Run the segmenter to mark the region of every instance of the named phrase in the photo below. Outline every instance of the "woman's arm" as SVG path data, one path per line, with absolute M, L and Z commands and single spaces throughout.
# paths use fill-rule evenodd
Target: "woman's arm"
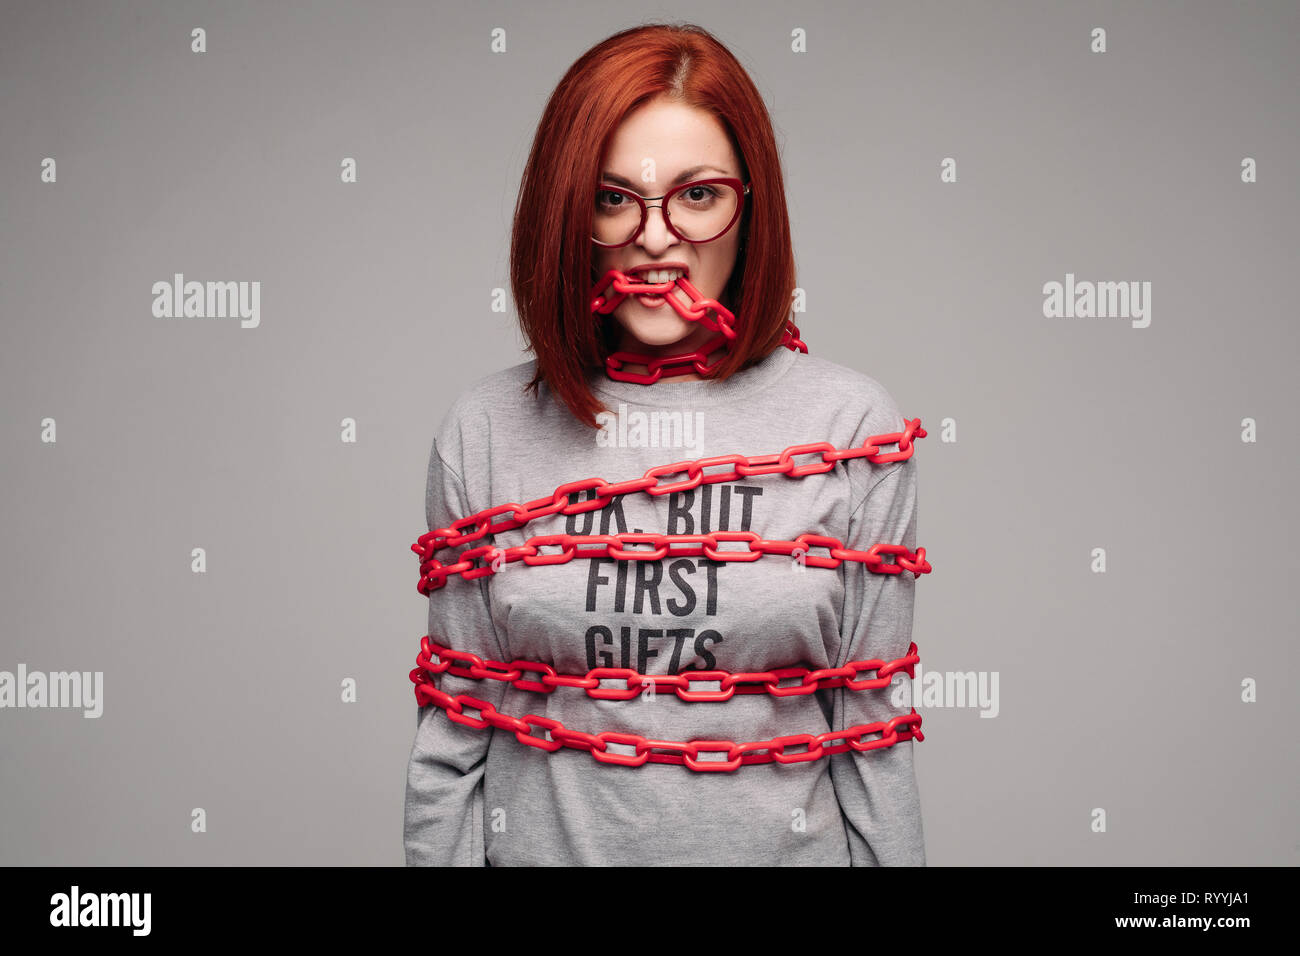
M 485 866 L 483 779 L 488 746 L 496 727 L 477 729 L 451 721 L 441 707 L 431 704 L 418 708 L 417 730 L 409 759 L 404 818 L 404 846 L 407 865 Z M 444 586 L 429 592 L 428 632 L 432 641 L 459 650 L 469 650 L 485 659 L 507 660 L 499 643 L 488 608 L 486 588 L 488 577 L 471 580 L 451 575 Z M 453 521 L 472 514 L 461 475 L 441 457 L 436 439 L 430 453 L 426 491 L 427 523 L 430 531 L 449 526 Z M 490 679 L 469 679 L 443 672 L 435 678 L 436 687 L 453 696 L 464 693 L 501 708 L 506 682 Z M 455 562 L 459 552 L 489 543 L 485 537 L 456 548 L 440 550 L 434 556 L 445 565 Z
M 889 747 L 860 752 L 852 750 L 830 756 L 832 780 L 844 819 L 852 866 L 899 865 L 925 865 L 925 850 L 918 790 L 913 765 L 913 740 L 906 740 Z M 845 562 L 845 603 L 837 668 L 852 660 L 875 659 L 889 661 L 906 655 L 911 641 L 916 579 L 912 573 L 874 574 L 860 562 Z M 916 455 L 872 469 L 874 483 L 850 516 L 848 548 L 865 551 L 877 543 L 901 544 L 914 552 L 916 545 Z M 911 681 L 900 670 L 889 687 L 856 691 L 845 687 L 833 688 L 832 730 L 880 721 L 911 711 L 910 693 L 905 693 L 899 705 L 891 702 L 898 681 Z M 871 671 L 861 673 L 862 679 L 877 676 Z

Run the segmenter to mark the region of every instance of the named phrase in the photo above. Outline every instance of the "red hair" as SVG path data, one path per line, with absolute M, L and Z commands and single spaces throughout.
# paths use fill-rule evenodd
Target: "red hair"
M 768 355 L 781 342 L 795 284 L 795 268 L 779 155 L 764 99 L 734 55 L 705 29 L 694 25 L 647 24 L 616 33 L 581 55 L 561 80 L 544 108 L 522 178 L 514 215 L 510 258 L 511 284 L 521 328 L 537 360 L 536 374 L 526 387 L 534 391 L 542 380 L 580 421 L 598 429 L 594 414 L 605 408 L 587 386 L 586 377 L 615 348 L 615 319 L 599 324 L 591 313 L 590 294 L 596 279 L 591 231 L 594 193 L 606 151 L 625 115 L 660 95 L 709 112 L 721 122 L 743 166 L 742 180 L 753 183 L 740 223 L 739 249 L 733 272 L 719 300 L 735 314 L 737 333 L 712 377 L 721 380 Z

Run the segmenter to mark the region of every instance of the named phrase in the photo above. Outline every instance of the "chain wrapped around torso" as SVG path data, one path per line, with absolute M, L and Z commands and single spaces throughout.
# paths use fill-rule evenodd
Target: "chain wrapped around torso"
M 437 687 L 433 677 L 444 672 L 465 678 L 504 681 L 521 690 L 550 694 L 560 687 L 581 689 L 594 699 L 621 700 L 671 689 L 682 702 L 718 703 L 738 694 L 766 693 L 778 697 L 806 695 L 820 689 L 842 687 L 854 691 L 885 688 L 897 670 L 912 676 L 919 657 L 913 642 L 904 658 L 856 660 L 837 668 L 784 667 L 762 672 L 688 671 L 673 675 L 644 674 L 628 668 L 595 668 L 583 674 L 559 674 L 546 662 L 517 659 L 506 664 L 444 646 L 425 634 L 411 678 L 419 706 L 438 704 L 452 721 L 475 728 L 497 727 L 514 733 L 519 742 L 551 752 L 567 747 L 589 752 L 598 762 L 629 766 L 671 762 L 698 771 L 732 771 L 745 764 L 803 762 L 846 751 L 865 752 L 923 736 L 917 711 L 835 732 L 805 733 L 743 743 L 726 740 L 663 741 L 625 732 L 584 733 L 539 715 L 512 716 L 469 694 L 449 695 Z M 548 495 L 522 505 L 513 502 L 489 508 L 424 534 L 410 548 L 420 557 L 419 593 L 429 596 L 453 577 L 471 580 L 497 573 L 509 562 L 548 566 L 586 558 L 655 561 L 668 557 L 706 557 L 715 561 L 754 561 L 766 555 L 793 556 L 806 566 L 834 569 L 846 561 L 861 562 L 872 574 L 931 573 L 923 546 L 915 550 L 881 541 L 866 551 L 845 548 L 837 538 L 808 532 L 788 541 L 766 540 L 751 532 L 720 531 L 696 535 L 643 533 L 534 536 L 518 547 L 498 548 L 491 544 L 465 549 L 449 564 L 433 555 L 556 514 L 570 515 L 607 506 L 618 495 L 641 492 L 656 496 L 743 477 L 778 474 L 792 479 L 830 471 L 838 461 L 862 457 L 876 464 L 902 461 L 913 455 L 913 439 L 926 437 L 919 419 L 904 421 L 904 431 L 869 437 L 861 446 L 839 449 L 824 441 L 791 446 L 780 452 L 753 456 L 734 454 L 656 466 L 640 477 L 612 483 L 598 477 L 564 483 Z M 592 315 L 609 315 L 628 294 L 659 293 L 678 314 L 718 333 L 696 351 L 663 357 L 618 350 L 605 359 L 609 378 L 649 385 L 669 376 L 693 371 L 706 378 L 719 366 L 706 358 L 735 338 L 735 316 L 717 301 L 704 298 L 684 276 L 663 283 L 637 283 L 618 270 L 609 270 L 592 289 Z M 807 353 L 798 329 L 789 319 L 780 345 Z M 691 690 L 692 683 L 718 683 L 718 690 Z M 594 498 L 570 501 L 572 494 L 595 489 Z M 745 550 L 721 550 L 724 542 L 744 542 Z M 631 746 L 633 753 L 612 752 L 608 744 Z M 727 472 L 705 475 L 705 468 L 729 465 Z M 796 456 L 818 455 L 820 459 L 796 465 Z M 645 374 L 626 371 L 627 363 L 646 367 Z M 660 484 L 660 478 L 685 473 L 684 479 Z M 700 760 L 700 753 L 723 754 L 722 759 Z M 673 293 L 678 288 L 690 298 L 686 306 Z M 624 687 L 601 687 L 608 680 L 624 681 Z M 875 678 L 859 678 L 861 671 L 876 671 Z M 480 712 L 477 718 L 464 712 L 467 707 Z M 897 443 L 896 452 L 880 447 Z M 826 556 L 811 553 L 824 547 Z

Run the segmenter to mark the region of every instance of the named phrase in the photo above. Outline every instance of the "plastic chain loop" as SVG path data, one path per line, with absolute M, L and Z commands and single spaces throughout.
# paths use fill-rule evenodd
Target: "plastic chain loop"
M 663 374 L 674 375 L 693 371 L 704 377 L 713 375 L 722 359 L 709 364 L 706 357 L 723 348 L 736 337 L 734 314 L 715 300 L 706 298 L 682 275 L 674 280 L 660 283 L 637 283 L 619 270 L 610 269 L 597 283 L 592 292 L 592 313 L 599 316 L 610 313 L 630 294 L 660 294 L 683 319 L 700 323 L 717 333 L 696 351 L 678 355 L 654 357 L 627 351 L 614 352 L 605 358 L 606 373 L 610 379 L 653 385 Z M 798 327 L 788 318 L 780 345 L 795 351 L 808 352 L 808 347 L 801 341 Z M 645 374 L 626 371 L 623 366 L 628 363 L 643 365 L 648 369 Z M 684 305 L 675 294 L 680 289 L 691 301 Z

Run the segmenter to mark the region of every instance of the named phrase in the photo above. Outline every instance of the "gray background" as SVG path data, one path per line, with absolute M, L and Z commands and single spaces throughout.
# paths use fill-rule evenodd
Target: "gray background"
M 416 723 L 410 671 L 428 615 L 410 545 L 424 530 L 425 466 L 434 429 L 450 401 L 473 379 L 526 359 L 512 315 L 490 311 L 491 290 L 506 287 L 510 216 L 524 158 L 546 97 L 576 56 L 612 32 L 647 20 L 690 20 L 713 30 L 740 58 L 768 100 L 783 152 L 810 350 L 876 377 L 931 433 L 920 445 L 919 537 L 936 569 L 919 582 L 914 634 L 926 669 L 1000 672 L 1000 716 L 924 707 L 926 741 L 915 748 L 930 864 L 1297 864 L 1295 421 L 1300 24 L 1297 3 L 596 3 L 4 3 L 0 44 L 0 377 L 4 496 L 1 669 L 104 671 L 105 711 L 0 710 L 0 862 L 8 864 L 401 864 L 402 787 Z M 262 322 L 153 318 L 151 284 L 178 271 L 195 280 L 262 281 Z M 1043 318 L 1041 286 L 1069 272 L 1080 279 L 1151 281 L 1153 320 Z M 1092 27 L 1107 28 L 1109 53 L 1088 52 Z M 342 157 L 358 159 L 359 183 L 339 183 Z M 1242 157 L 1258 160 L 1260 182 L 1240 183 Z M 359 443 L 339 442 L 342 418 L 358 420 Z M 208 53 L 190 53 L 192 27 L 207 28 Z M 959 182 L 940 183 L 939 162 L 955 156 Z M 58 420 L 58 444 L 38 440 L 44 416 Z M 1090 572 L 1092 548 L 1107 548 L 1109 573 Z M 508 53 L 488 52 L 493 27 L 507 30 Z M 790 53 L 791 29 L 808 30 L 808 53 Z M 1258 444 L 1240 442 L 1242 418 L 1258 420 Z M 190 833 L 191 808 L 207 810 L 208 833 Z M 1090 832 L 1091 808 L 1107 809 L 1108 833 Z M 340 703 L 340 681 L 358 680 L 358 703 Z M 207 548 L 208 573 L 190 573 L 194 546 Z M 58 160 L 58 184 L 39 181 L 44 157 Z M 1244 677 L 1258 680 L 1258 703 L 1239 702 Z

